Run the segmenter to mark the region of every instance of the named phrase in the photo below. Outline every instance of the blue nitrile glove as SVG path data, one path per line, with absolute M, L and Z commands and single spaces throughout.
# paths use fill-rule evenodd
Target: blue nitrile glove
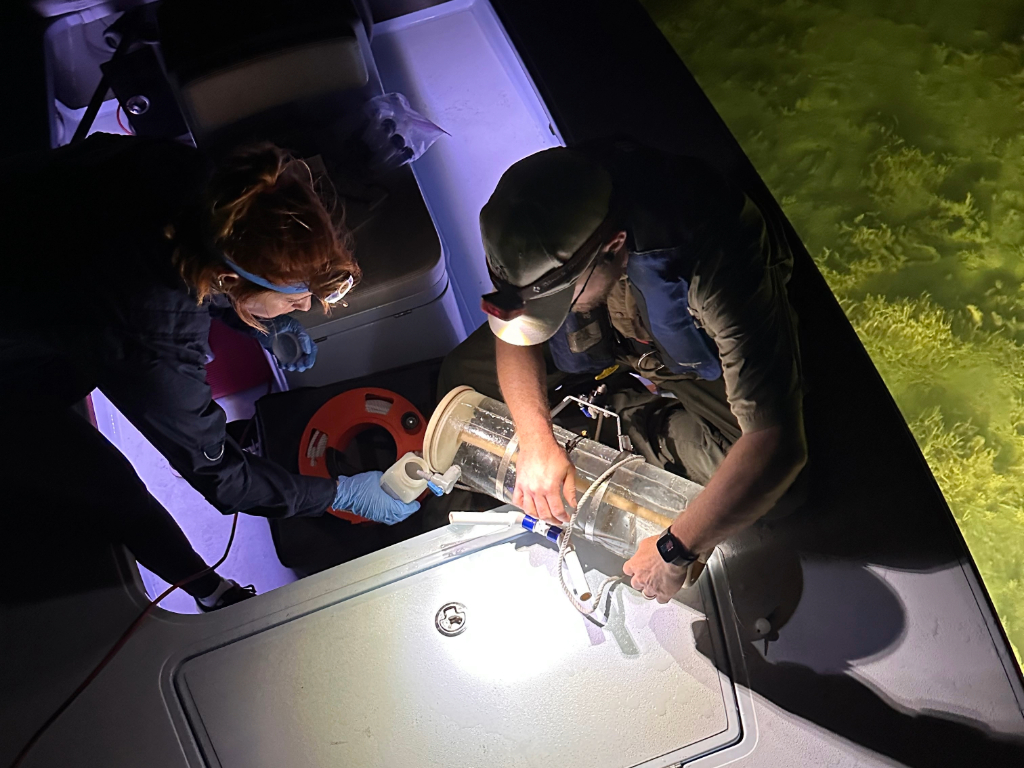
M 301 323 L 290 316 L 283 315 L 278 317 L 260 321 L 267 327 L 268 334 L 258 336 L 261 345 L 273 354 L 282 368 L 291 371 L 306 371 L 314 365 L 317 353 L 317 347 Z
M 404 520 L 420 508 L 418 500 L 407 504 L 388 495 L 379 485 L 383 473 L 379 471 L 369 471 L 349 477 L 339 477 L 336 495 L 332 505 L 332 509 L 350 511 L 355 514 L 373 521 L 393 525 Z

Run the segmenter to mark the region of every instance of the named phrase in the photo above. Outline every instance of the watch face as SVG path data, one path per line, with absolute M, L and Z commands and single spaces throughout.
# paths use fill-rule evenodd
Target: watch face
M 657 542 L 658 549 L 663 559 L 667 562 L 672 562 L 679 554 L 679 549 L 675 539 L 671 534 L 665 533 Z
M 671 564 L 678 565 L 687 565 L 695 560 L 696 556 L 667 529 L 664 534 L 657 540 L 657 547 L 664 561 Z

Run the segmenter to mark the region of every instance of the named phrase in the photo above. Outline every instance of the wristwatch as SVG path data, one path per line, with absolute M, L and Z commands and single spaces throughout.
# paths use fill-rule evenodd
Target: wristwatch
M 685 568 L 698 559 L 698 555 L 686 547 L 677 537 L 673 535 L 669 527 L 657 541 L 657 548 L 664 561 L 669 564 Z

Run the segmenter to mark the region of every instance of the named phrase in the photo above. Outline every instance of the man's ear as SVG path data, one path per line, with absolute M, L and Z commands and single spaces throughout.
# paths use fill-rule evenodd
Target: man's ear
M 616 263 L 620 255 L 624 255 L 624 248 L 626 241 L 627 235 L 625 231 L 618 231 L 606 242 L 604 256 L 606 263 Z
M 619 231 L 607 242 L 609 253 L 614 254 L 618 252 L 626 243 L 627 233 L 624 231 Z

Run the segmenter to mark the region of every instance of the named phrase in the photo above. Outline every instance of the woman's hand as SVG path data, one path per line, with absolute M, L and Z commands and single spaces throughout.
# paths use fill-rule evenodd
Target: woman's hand
M 516 484 L 511 502 L 522 509 L 527 514 L 550 523 L 558 522 L 567 523 L 570 515 L 565 508 L 566 503 L 572 507 L 576 507 L 575 469 L 563 448 L 551 436 L 545 440 L 539 440 L 531 444 L 521 444 L 516 465 Z
M 317 354 L 317 346 L 300 322 L 289 316 L 282 316 L 260 321 L 268 328 L 268 334 L 259 336 L 260 344 L 273 354 L 282 368 L 289 371 L 306 371 L 314 365 Z
M 349 477 L 339 477 L 337 490 L 331 509 L 341 511 L 347 511 L 373 521 L 389 525 L 393 525 L 402 521 L 420 508 L 419 501 L 405 503 L 388 495 L 381 487 L 380 483 L 383 473 L 379 471 L 369 471 Z

